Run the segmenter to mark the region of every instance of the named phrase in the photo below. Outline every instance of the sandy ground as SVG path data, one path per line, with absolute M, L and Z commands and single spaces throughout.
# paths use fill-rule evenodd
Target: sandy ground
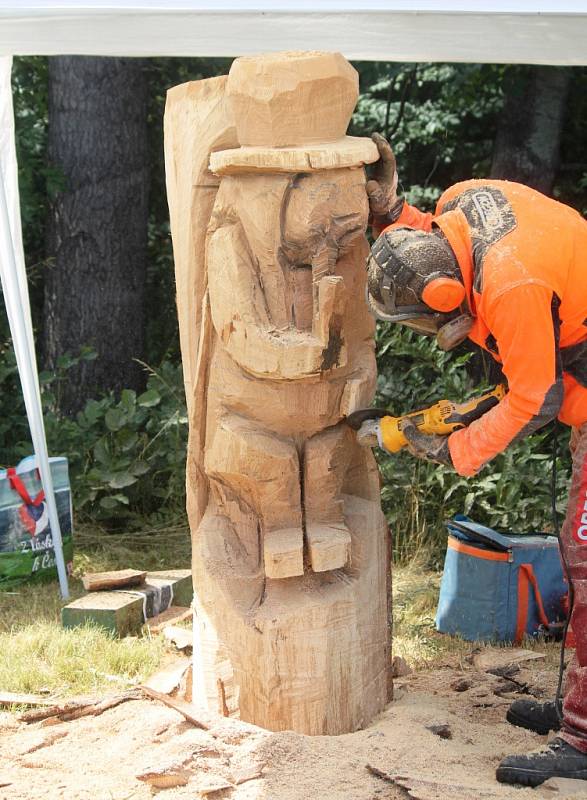
M 50 726 L 26 725 L 9 713 L 0 714 L 0 799 L 10 800 L 38 798 L 76 800 L 147 800 L 158 794 L 161 800 L 191 800 L 206 796 L 214 800 L 344 800 L 398 800 L 411 797 L 423 800 L 472 800 L 476 798 L 516 799 L 563 796 L 548 791 L 505 787 L 494 782 L 495 767 L 504 755 L 538 749 L 547 739 L 506 724 L 504 711 L 522 684 L 533 694 L 546 696 L 554 690 L 555 674 L 540 662 L 525 664 L 512 675 L 517 684 L 456 661 L 396 680 L 396 700 L 365 730 L 338 737 L 308 737 L 290 732 L 272 733 L 231 719 L 217 718 L 209 732 L 192 727 L 177 712 L 151 700 L 130 701 L 98 716 Z M 136 776 L 165 772 L 163 780 L 183 784 L 159 790 Z M 427 728 L 434 725 L 449 726 L 444 739 Z M 393 781 L 373 775 L 366 765 L 386 773 Z M 587 785 L 584 792 L 564 796 L 587 798 Z

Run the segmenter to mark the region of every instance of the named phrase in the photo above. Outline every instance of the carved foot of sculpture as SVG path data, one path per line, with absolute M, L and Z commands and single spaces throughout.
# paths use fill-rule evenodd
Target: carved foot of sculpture
M 279 530 L 267 532 L 264 541 L 264 553 L 265 573 L 267 577 L 277 579 L 303 575 L 304 571 L 304 543 L 303 530 L 299 528 L 288 528 Z
M 309 559 L 311 567 L 314 572 L 321 572 L 341 568 L 347 565 L 350 559 L 351 543 L 350 530 L 342 523 L 309 523 L 307 527 L 306 537 L 307 537 Z

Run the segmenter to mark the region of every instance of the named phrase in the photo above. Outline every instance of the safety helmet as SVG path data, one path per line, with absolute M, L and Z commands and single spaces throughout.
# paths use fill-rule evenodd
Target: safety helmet
M 398 227 L 381 234 L 373 246 L 367 264 L 367 298 L 371 311 L 377 318 L 406 325 L 425 335 L 436 335 L 442 349 L 450 349 L 465 339 L 471 329 L 473 321 L 465 306 L 466 294 L 457 260 L 450 246 L 439 229 L 429 233 L 407 227 Z

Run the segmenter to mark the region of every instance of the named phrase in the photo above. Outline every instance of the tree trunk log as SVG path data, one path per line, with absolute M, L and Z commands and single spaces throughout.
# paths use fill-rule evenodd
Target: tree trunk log
M 505 104 L 499 120 L 492 165 L 491 177 L 511 180 L 523 183 L 547 194 L 551 193 L 558 168 L 561 131 L 563 126 L 570 75 L 568 69 L 548 66 L 512 67 L 505 77 Z
M 380 504 L 380 483 L 375 460 L 343 420 L 349 413 L 370 404 L 375 389 L 374 324 L 364 301 L 368 208 L 363 165 L 378 159 L 371 140 L 343 138 L 358 94 L 358 75 L 339 54 L 293 53 L 234 60 L 229 77 L 186 83 L 168 91 L 165 118 L 167 184 L 177 283 L 178 311 L 190 425 L 187 466 L 188 513 L 192 530 L 194 589 L 194 699 L 197 704 L 272 730 L 292 730 L 305 734 L 344 734 L 366 725 L 391 700 L 390 538 Z
M 132 359 L 143 357 L 144 315 L 148 206 L 147 86 L 142 62 L 134 59 L 61 56 L 49 58 L 49 159 L 53 167 L 63 176 L 64 187 L 52 200 L 48 223 L 48 252 L 52 261 L 45 280 L 44 331 L 44 355 L 48 368 L 54 368 L 61 354 L 76 355 L 85 344 L 98 351 L 98 359 L 84 362 L 73 370 L 60 398 L 60 408 L 71 413 L 82 407 L 86 399 L 103 390 L 119 390 L 124 387 L 140 389 L 143 382 L 142 369 Z

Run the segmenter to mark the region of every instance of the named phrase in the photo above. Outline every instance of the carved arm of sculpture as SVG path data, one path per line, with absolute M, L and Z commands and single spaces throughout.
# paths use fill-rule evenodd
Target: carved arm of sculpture
M 238 223 L 221 226 L 210 236 L 207 253 L 210 302 L 213 325 L 226 350 L 243 369 L 257 376 L 274 379 L 289 379 L 304 378 L 346 363 L 346 349 L 342 340 L 341 330 L 346 300 L 346 291 L 341 276 L 327 274 L 315 282 L 314 314 L 311 332 L 300 331 L 293 328 L 277 329 L 273 324 L 267 309 L 261 278 L 241 227 Z

